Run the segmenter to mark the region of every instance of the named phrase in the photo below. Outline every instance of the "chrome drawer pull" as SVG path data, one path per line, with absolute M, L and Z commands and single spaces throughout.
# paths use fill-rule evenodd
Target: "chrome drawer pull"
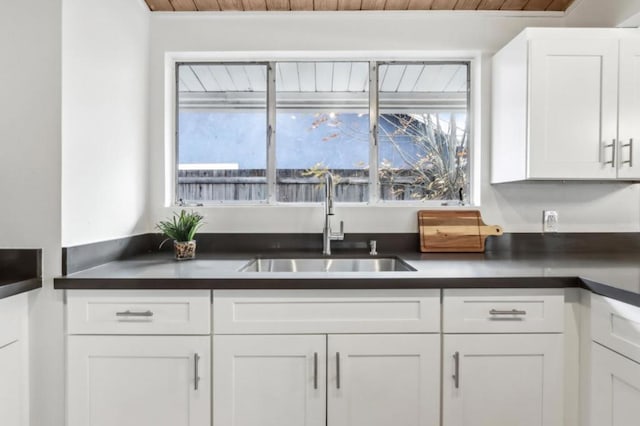
M 338 351 L 336 354 L 336 388 L 339 389 L 340 389 L 341 385 L 340 380 L 340 354 Z
M 623 148 L 628 147 L 629 149 L 629 159 L 625 161 L 622 161 L 622 164 L 629 164 L 630 167 L 633 167 L 633 138 L 631 138 L 628 144 L 621 144 L 622 149 Z
M 493 309 L 489 311 L 490 315 L 526 315 L 527 313 L 526 311 L 522 310 L 518 310 L 514 309 L 510 310 L 497 310 Z
M 155 314 L 153 312 L 149 310 L 142 312 L 133 312 L 129 310 L 121 312 L 116 312 L 115 316 L 122 317 L 151 317 Z

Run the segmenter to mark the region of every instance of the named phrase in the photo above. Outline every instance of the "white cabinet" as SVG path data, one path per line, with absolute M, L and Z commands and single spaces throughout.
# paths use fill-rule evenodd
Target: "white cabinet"
M 25 426 L 29 425 L 28 370 L 27 296 L 22 294 L 0 300 L 0 425 L 5 426 Z
M 561 289 L 445 289 L 443 293 L 443 360 L 442 412 L 443 426 L 562 426 L 564 421 L 564 297 Z
M 591 424 L 599 426 L 636 426 L 638 422 L 638 407 L 640 407 L 640 364 L 622 356 L 594 342 L 592 346 L 592 372 L 591 383 L 592 387 L 591 402 Z
M 241 335 L 214 336 L 214 357 L 213 424 L 229 426 L 324 426 L 326 422 L 325 406 L 326 402 L 326 337 L 322 335 L 271 335 L 263 336 Z
M 440 339 L 438 334 L 397 334 L 381 335 L 328 335 L 328 385 L 327 409 L 329 426 L 439 426 L 440 374 Z
M 68 399 L 69 403 L 68 426 L 208 426 L 210 422 L 210 387 L 209 358 L 210 336 L 69 336 L 68 341 Z
M 68 298 L 67 379 L 67 426 L 210 426 L 211 422 L 210 291 L 175 291 L 175 297 L 171 297 L 171 291 L 149 291 L 143 292 L 114 290 L 101 292 L 68 291 Z
M 345 335 L 219 335 L 214 337 L 214 425 L 243 426 L 383 426 L 391 424 L 402 426 L 435 426 L 439 424 L 440 336 L 423 334 Z
M 490 334 L 466 335 L 445 335 L 443 355 L 443 426 L 563 426 L 563 334 Z
M 612 179 L 640 179 L 640 163 L 629 159 L 631 154 L 636 157 L 632 140 L 640 138 L 640 128 L 636 118 L 640 110 L 640 69 L 638 65 L 639 37 L 629 30 L 615 29 L 597 29 L 535 28 L 526 30 L 495 55 L 493 60 L 492 157 L 492 183 L 527 180 Z
M 214 327 L 213 398 L 214 426 L 387 426 L 438 426 L 440 422 L 440 290 L 375 290 L 363 292 L 350 290 L 214 291 Z M 412 333 L 400 333 L 404 328 Z
M 593 341 L 591 345 L 591 426 L 629 426 L 638 424 L 638 408 L 640 404 L 640 308 L 613 299 L 591 294 L 591 327 Z

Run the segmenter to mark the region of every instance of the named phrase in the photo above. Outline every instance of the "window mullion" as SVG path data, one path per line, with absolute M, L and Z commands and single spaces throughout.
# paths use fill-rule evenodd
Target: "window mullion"
M 276 204 L 276 150 L 275 146 L 276 142 L 276 73 L 275 62 L 269 62 L 267 68 L 267 168 L 266 172 L 267 184 L 267 202 L 270 204 Z
M 378 156 L 378 105 L 378 63 L 373 61 L 369 63 L 369 203 L 373 204 L 379 201 Z

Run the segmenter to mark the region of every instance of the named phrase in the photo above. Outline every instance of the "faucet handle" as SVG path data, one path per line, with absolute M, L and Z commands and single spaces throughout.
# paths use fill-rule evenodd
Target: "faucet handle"
M 369 241 L 370 249 L 370 254 L 371 256 L 375 256 L 378 254 L 376 250 L 377 246 L 377 244 L 376 240 L 371 240 Z

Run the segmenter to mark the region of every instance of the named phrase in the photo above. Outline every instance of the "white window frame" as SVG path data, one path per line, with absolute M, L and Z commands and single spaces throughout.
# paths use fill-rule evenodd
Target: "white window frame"
M 481 65 L 481 52 L 442 52 L 420 51 L 377 52 L 361 51 L 327 52 L 323 51 L 309 52 L 293 52 L 271 51 L 269 52 L 166 52 L 165 57 L 165 158 L 164 203 L 165 207 L 178 206 L 177 193 L 177 137 L 178 108 L 177 103 L 177 70 L 179 64 L 194 63 L 268 64 L 267 113 L 267 142 L 267 199 L 254 201 L 213 200 L 189 205 L 206 208 L 213 207 L 233 206 L 306 207 L 319 205 L 313 202 L 279 202 L 275 199 L 276 183 L 275 146 L 273 142 L 273 129 L 275 129 L 275 100 L 269 100 L 269 93 L 275 93 L 275 62 L 353 61 L 368 62 L 377 65 L 381 64 L 430 62 L 457 63 L 468 63 L 469 81 L 468 113 L 470 130 L 469 147 L 469 177 L 470 181 L 469 200 L 465 200 L 464 207 L 476 207 L 480 205 L 481 131 L 480 125 L 481 101 L 480 97 Z M 377 68 L 373 74 L 370 70 L 370 84 L 369 88 L 370 140 L 370 193 L 368 202 L 341 202 L 340 206 L 364 208 L 374 206 L 414 207 L 429 208 L 451 205 L 444 200 L 407 201 L 403 200 L 381 200 L 377 186 L 378 153 L 376 124 L 378 120 L 377 79 Z

